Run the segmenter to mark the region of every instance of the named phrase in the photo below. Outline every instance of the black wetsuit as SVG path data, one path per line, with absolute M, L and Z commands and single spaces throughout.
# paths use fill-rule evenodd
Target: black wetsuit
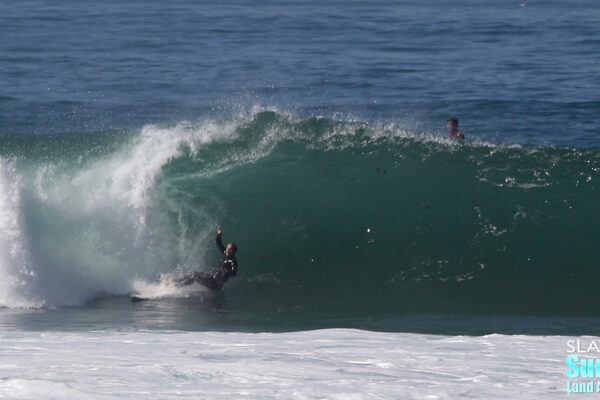
M 176 281 L 178 286 L 184 286 L 189 285 L 196 281 L 205 286 L 211 289 L 216 290 L 220 289 L 229 278 L 237 274 L 238 264 L 235 255 L 227 256 L 225 252 L 225 247 L 222 242 L 221 235 L 217 234 L 216 243 L 223 256 L 217 269 L 213 273 L 199 272 L 193 272 L 181 278 Z

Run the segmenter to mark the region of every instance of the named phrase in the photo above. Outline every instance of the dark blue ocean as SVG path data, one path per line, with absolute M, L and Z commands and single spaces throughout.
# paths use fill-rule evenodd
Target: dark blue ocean
M 0 326 L 5 328 L 60 329 L 98 329 L 118 327 L 260 331 L 343 327 L 398 331 L 457 333 L 598 333 L 596 283 L 600 277 L 599 229 L 600 173 L 600 4 L 594 1 L 268 1 L 203 2 L 190 0 L 77 2 L 25 0 L 0 4 L 0 275 Z M 210 270 L 218 260 L 213 233 L 218 225 L 240 246 L 240 273 L 218 294 L 173 291 L 152 282 L 193 270 Z M 465 141 L 447 139 L 446 120 L 458 117 Z M 129 295 L 143 289 L 153 292 L 150 300 L 131 304 Z
M 3 4 L 0 15 L 1 58 L 0 65 L 1 133 L 96 132 L 106 130 L 139 128 L 147 124 L 201 119 L 208 114 L 230 114 L 260 105 L 299 115 L 396 122 L 409 128 L 443 134 L 446 118 L 457 116 L 469 137 L 512 143 L 530 143 L 580 147 L 599 146 L 597 117 L 600 88 L 600 35 L 595 27 L 600 17 L 600 7 L 593 1 L 470 1 L 325 1 L 276 1 L 270 2 L 234 1 L 223 4 L 189 1 L 157 2 L 148 1 L 106 2 L 19 1 Z

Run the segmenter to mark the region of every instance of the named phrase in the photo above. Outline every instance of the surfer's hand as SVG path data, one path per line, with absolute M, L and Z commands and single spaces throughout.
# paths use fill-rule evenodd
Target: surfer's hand
M 217 229 L 217 234 L 220 235 L 222 234 L 222 229 L 223 228 L 219 227 Z

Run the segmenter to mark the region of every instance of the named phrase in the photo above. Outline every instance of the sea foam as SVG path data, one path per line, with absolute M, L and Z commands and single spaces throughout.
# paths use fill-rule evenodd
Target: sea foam
M 564 362 L 564 337 L 516 336 L 493 335 L 480 337 L 442 336 L 401 333 L 376 333 L 366 331 L 334 329 L 291 333 L 262 333 L 150 331 L 50 332 L 0 332 L 0 396 L 15 399 L 123 399 L 179 399 L 192 398 L 229 399 L 233 398 L 264 399 L 294 398 L 301 399 L 461 399 L 465 397 L 479 399 L 531 399 L 564 398 L 566 380 Z

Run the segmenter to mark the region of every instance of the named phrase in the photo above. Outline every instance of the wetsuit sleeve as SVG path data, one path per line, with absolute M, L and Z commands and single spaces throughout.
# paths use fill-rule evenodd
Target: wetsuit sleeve
M 232 271 L 231 276 L 235 276 L 237 273 L 238 265 L 237 260 L 234 256 L 232 266 Z
M 217 234 L 216 241 L 216 243 L 218 247 L 222 254 L 223 253 L 225 252 L 225 247 L 224 247 L 222 242 L 221 235 Z

